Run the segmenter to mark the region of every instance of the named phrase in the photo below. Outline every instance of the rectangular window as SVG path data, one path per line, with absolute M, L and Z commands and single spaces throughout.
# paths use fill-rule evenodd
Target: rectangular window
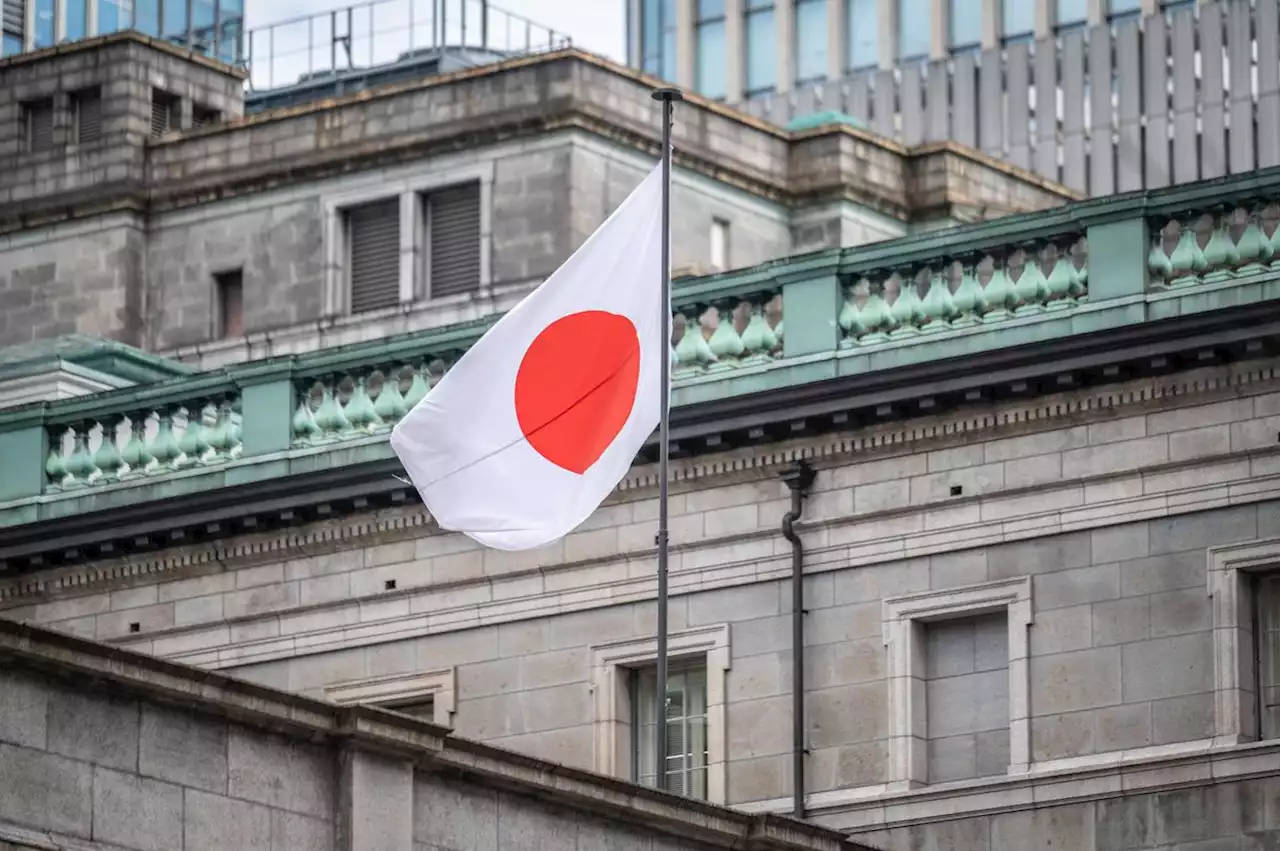
M 669 670 L 665 705 L 667 790 L 675 794 L 705 800 L 707 795 L 708 738 L 707 733 L 707 672 L 705 666 L 690 666 Z M 633 722 L 635 750 L 632 760 L 634 781 L 650 786 L 657 786 L 656 747 L 657 720 L 655 714 L 657 680 L 655 668 L 645 668 L 633 671 Z
M 400 264 L 400 202 L 398 196 L 348 209 L 345 215 L 347 256 L 349 273 L 349 303 L 352 314 L 395 306 L 400 302 L 399 272 Z
M 1026 0 L 1004 0 L 1002 12 L 1002 33 L 1003 39 L 1006 44 L 1019 41 L 1028 41 L 1034 39 L 1035 19 L 1035 4 L 1026 2 Z
M 898 0 L 899 46 L 899 61 L 926 59 L 930 56 L 930 30 L 932 18 L 932 0 Z
M 101 91 L 99 87 L 72 93 L 71 99 L 77 144 L 83 144 L 99 140 L 102 135 L 102 108 Z
M 676 0 L 643 0 L 641 36 L 642 69 L 647 73 L 660 77 L 665 80 L 675 80 L 675 49 L 677 18 L 675 11 Z
M 718 271 L 723 271 L 729 268 L 729 222 L 715 217 L 712 222 L 710 238 L 710 263 L 713 270 Z
M 0 57 L 4 57 L 16 55 L 22 52 L 22 40 L 20 35 L 8 32 L 4 32 L 0 37 Z
M 880 0 L 847 0 L 846 11 L 847 37 L 847 68 L 851 71 L 877 67 L 879 61 L 879 48 L 877 7 Z
M 723 0 L 699 0 L 697 30 L 697 89 L 703 96 L 722 100 L 727 94 L 727 67 L 726 22 Z
M 1056 24 L 1058 28 L 1073 28 L 1083 26 L 1087 23 L 1087 10 L 1088 0 L 1057 0 Z
M 797 83 L 815 82 L 825 79 L 827 72 L 827 0 L 795 0 L 795 14 L 794 77 Z
M 190 19 L 188 13 L 188 0 L 161 0 L 161 37 L 184 45 L 188 39 L 188 31 Z
M 132 25 L 133 6 L 130 0 L 90 0 L 98 3 L 99 33 L 104 34 L 130 29 Z
M 924 623 L 926 648 L 927 778 L 934 783 L 1005 774 L 1010 764 L 1008 617 L 1004 611 L 992 614 Z
M 160 30 L 160 22 L 159 18 L 160 8 L 160 0 L 135 0 L 134 6 L 135 12 L 134 28 L 147 35 L 158 38 Z
M 66 0 L 66 38 L 70 41 L 83 39 L 87 33 L 87 0 Z
M 748 95 L 756 95 L 770 92 L 775 88 L 777 68 L 776 53 L 776 34 L 774 22 L 773 0 L 748 0 L 745 15 L 746 49 L 746 86 Z
M 1255 589 L 1257 659 L 1258 705 L 1260 739 L 1280 739 L 1280 572 L 1257 576 Z
M 55 14 L 56 4 L 55 0 L 35 0 L 34 47 L 38 49 L 51 46 L 55 43 L 56 26 L 55 21 Z
M 178 129 L 180 124 L 179 113 L 180 100 L 177 96 L 159 89 L 152 89 L 151 121 L 151 137 L 158 138 L 173 130 Z
M 949 23 L 950 49 L 953 54 L 976 52 L 981 49 L 981 31 L 984 0 L 950 0 L 950 16 Z
M 232 338 L 244 335 L 243 310 L 243 277 L 242 270 L 236 270 L 215 274 L 215 290 L 217 322 L 214 335 L 217 338 Z
M 21 105 L 22 127 L 26 151 L 31 152 L 51 149 L 53 142 L 53 102 L 51 97 L 39 100 L 27 102 Z
M 217 110 L 197 104 L 192 107 L 192 126 L 194 130 L 221 122 L 221 113 Z
M 428 236 L 426 256 L 428 267 L 428 288 L 430 297 L 436 298 L 476 291 L 480 287 L 481 191 L 479 181 L 434 191 L 426 195 L 425 216 Z

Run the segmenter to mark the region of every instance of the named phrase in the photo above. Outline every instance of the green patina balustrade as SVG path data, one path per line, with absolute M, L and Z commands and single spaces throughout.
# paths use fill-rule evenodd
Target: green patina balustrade
M 1280 168 L 1159 191 L 1085 201 L 1063 208 L 864 246 L 782 259 L 744 270 L 676 281 L 673 290 L 673 403 L 677 406 L 1080 333 L 1116 328 L 1185 313 L 1280 298 Z M 279 357 L 82 397 L 0 411 L 0 526 L 392 457 L 385 435 L 493 323 L 491 319 L 295 356 Z
M 1175 288 L 1227 281 L 1260 273 L 1268 269 L 1280 269 L 1280 203 L 1268 198 L 1255 201 L 1243 199 L 1237 204 L 1214 205 L 1210 210 L 1189 210 L 1186 214 L 1152 222 L 1153 242 L 1148 261 L 1153 279 L 1160 285 Z

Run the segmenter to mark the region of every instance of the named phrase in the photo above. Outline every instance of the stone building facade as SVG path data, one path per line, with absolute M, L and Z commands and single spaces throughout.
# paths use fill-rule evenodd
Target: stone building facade
M 341 708 L 36 629 L 0 622 L 0 849 L 10 851 L 63 848 L 141 851 L 329 851 L 467 851 L 471 849 L 698 849 L 729 848 L 825 851 L 863 851 L 836 832 L 783 819 L 744 815 L 461 741 L 426 720 L 361 707 Z
M 805 818 L 892 851 L 1047 847 L 1102 851 L 1272 847 L 1280 830 L 1276 571 L 1280 564 L 1280 493 L 1274 484 L 1280 415 L 1277 295 L 1280 173 L 1101 200 L 847 250 L 824 251 L 677 284 L 673 420 L 670 712 L 681 738 L 671 768 L 683 794 L 751 812 L 792 812 L 799 752 Z M 648 780 L 655 639 L 656 472 L 647 453 L 599 512 L 558 544 L 525 553 L 490 552 L 436 528 L 401 480 L 384 436 L 392 421 L 484 327 L 458 325 L 366 344 L 233 365 L 170 380 L 1 412 L 0 615 L 339 704 L 371 704 L 424 715 L 462 737 L 622 779 Z M 802 598 L 792 594 L 797 546 L 783 534 L 797 488 L 802 496 L 798 532 Z M 803 674 L 801 740 L 792 737 L 796 672 Z M 798 607 L 802 642 L 791 641 Z
M 573 50 L 519 59 L 339 98 L 243 116 L 243 76 L 233 69 L 130 32 L 0 60 L 0 344 L 10 345 L 76 332 L 114 339 L 203 367 L 337 345 L 474 319 L 506 309 L 563 262 L 625 197 L 655 160 L 659 138 L 658 110 L 648 93 L 653 81 Z M 674 260 L 685 271 L 729 270 L 804 251 L 869 242 L 958 221 L 1056 206 L 1074 196 L 1056 185 L 953 145 L 906 148 L 828 117 L 807 131 L 792 133 L 696 98 L 681 106 L 676 128 Z

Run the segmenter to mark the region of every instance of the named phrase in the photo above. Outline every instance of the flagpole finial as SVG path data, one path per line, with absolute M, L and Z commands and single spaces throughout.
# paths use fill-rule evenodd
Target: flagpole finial
M 677 88 L 660 88 L 653 91 L 651 96 L 654 100 L 663 101 L 683 101 L 683 94 L 681 90 Z

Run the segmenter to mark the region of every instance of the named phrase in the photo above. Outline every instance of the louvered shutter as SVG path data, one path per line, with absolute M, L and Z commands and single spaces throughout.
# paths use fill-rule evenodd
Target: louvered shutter
M 0 4 L 0 32 L 16 37 L 21 40 L 25 31 L 25 5 L 24 0 L 3 0 Z
M 428 223 L 430 235 L 430 297 L 440 297 L 477 290 L 480 285 L 480 184 L 476 182 L 431 193 L 428 197 Z
M 350 209 L 347 214 L 350 267 L 350 305 L 353 313 L 394 306 L 399 303 L 400 203 L 398 197 Z
M 170 130 L 174 124 L 173 115 L 176 101 L 165 93 L 157 91 L 153 93 L 151 115 L 151 136 L 156 137 L 162 136 Z
M 80 93 L 76 95 L 77 115 L 77 142 L 82 143 L 95 141 L 101 138 L 102 130 L 102 114 L 100 93 L 95 90 Z
M 51 101 L 42 101 L 29 104 L 26 109 L 27 130 L 30 151 L 46 150 L 52 147 L 53 141 L 53 107 Z

